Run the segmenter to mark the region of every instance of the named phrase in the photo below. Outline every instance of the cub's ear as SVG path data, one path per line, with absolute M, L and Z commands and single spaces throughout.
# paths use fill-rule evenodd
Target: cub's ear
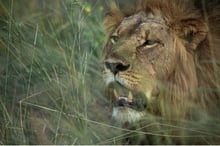
M 108 5 L 110 5 L 110 8 L 106 14 L 104 19 L 103 23 L 105 30 L 108 34 L 111 34 L 118 24 L 123 20 L 124 16 L 122 12 L 121 12 L 119 8 L 116 4 L 115 2 L 112 2 Z
M 175 26 L 175 30 L 180 37 L 184 39 L 187 43 L 186 45 L 187 49 L 196 50 L 199 44 L 206 39 L 208 32 L 208 27 L 206 23 L 202 20 L 196 19 L 188 19 L 184 20 L 181 20 L 179 24 Z

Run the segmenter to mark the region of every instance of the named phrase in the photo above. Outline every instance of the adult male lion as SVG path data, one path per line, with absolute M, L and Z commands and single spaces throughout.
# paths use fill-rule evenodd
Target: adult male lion
M 133 8 L 125 11 L 120 9 L 113 3 L 109 12 L 105 17 L 104 24 L 108 37 L 103 50 L 104 69 L 103 73 L 105 82 L 108 89 L 108 95 L 112 101 L 113 105 L 112 118 L 116 121 L 132 131 L 128 134 L 124 134 L 124 142 L 128 144 L 200 144 L 210 144 L 220 143 L 220 117 L 218 112 L 220 107 L 219 103 L 219 74 L 220 34 L 220 14 L 218 11 L 219 2 L 209 1 L 177 0 L 142 0 Z

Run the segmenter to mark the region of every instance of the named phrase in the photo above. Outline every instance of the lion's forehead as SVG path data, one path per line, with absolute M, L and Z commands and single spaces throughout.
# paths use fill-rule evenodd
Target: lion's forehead
M 163 17 L 161 16 L 153 16 L 152 14 L 148 14 L 140 12 L 141 13 L 138 13 L 128 17 L 125 17 L 120 24 L 115 30 L 114 33 L 120 35 L 127 35 L 131 36 L 131 34 L 137 34 L 138 30 L 140 32 L 145 30 L 154 31 L 160 30 L 160 32 L 162 27 L 165 30 L 169 28 L 166 24 L 166 23 Z

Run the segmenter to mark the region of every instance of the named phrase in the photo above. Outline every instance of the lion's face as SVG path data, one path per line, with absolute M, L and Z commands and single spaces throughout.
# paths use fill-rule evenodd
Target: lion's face
M 167 80 L 168 80 L 169 76 L 173 71 L 177 60 L 178 55 L 176 49 L 176 41 L 173 33 L 166 24 L 164 20 L 160 15 L 156 16 L 150 13 L 139 12 L 139 13 L 124 18 L 121 22 L 113 31 L 110 35 L 103 52 L 104 62 L 104 78 L 106 85 L 109 89 L 109 95 L 113 100 L 114 104 L 112 115 L 114 119 L 123 123 L 126 122 L 134 122 L 139 120 L 146 114 L 147 103 L 154 99 L 159 93 L 161 84 Z

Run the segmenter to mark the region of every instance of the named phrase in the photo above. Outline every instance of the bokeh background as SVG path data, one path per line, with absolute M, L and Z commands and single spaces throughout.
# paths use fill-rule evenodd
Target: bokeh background
M 103 83 L 101 74 L 102 70 L 101 52 L 105 37 L 102 22 L 105 11 L 106 1 L 98 0 L 0 0 L 0 144 L 116 144 L 121 137 L 121 128 L 112 126 L 110 118 L 111 113 L 108 106 L 108 101 L 104 96 Z

